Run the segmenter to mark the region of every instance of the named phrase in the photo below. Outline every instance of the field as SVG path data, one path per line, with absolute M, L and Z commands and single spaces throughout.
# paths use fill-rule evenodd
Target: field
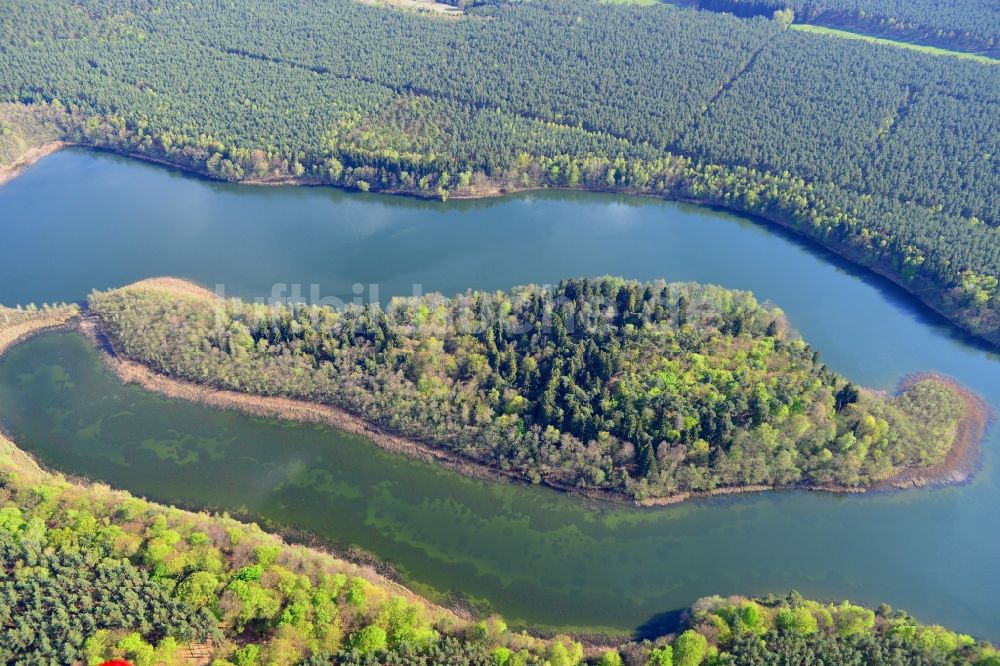
M 792 24 L 791 29 L 806 33 L 836 37 L 844 39 L 858 40 L 871 43 L 907 49 L 931 55 L 953 57 L 994 65 L 1000 64 L 1000 60 L 995 59 L 988 56 L 901 41 L 871 36 L 859 33 L 807 24 Z

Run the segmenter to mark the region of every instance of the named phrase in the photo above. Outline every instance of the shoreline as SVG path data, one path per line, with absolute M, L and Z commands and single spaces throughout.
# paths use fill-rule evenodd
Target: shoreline
M 56 140 L 29 149 L 21 156 L 9 164 L 0 164 L 0 187 L 8 183 L 32 166 L 44 158 L 70 145 L 73 145 L 60 140 Z
M 347 542 L 328 540 L 311 532 L 262 520 L 240 510 L 173 502 L 167 503 L 140 493 L 120 488 L 86 476 L 69 474 L 45 466 L 34 455 L 19 447 L 9 432 L 0 423 L 0 471 L 4 464 L 4 458 L 39 481 L 56 478 L 74 486 L 138 498 L 163 511 L 177 510 L 197 519 L 214 521 L 226 517 L 244 526 L 256 525 L 260 530 L 286 547 L 303 549 L 313 557 L 333 558 L 351 575 L 362 577 L 392 593 L 423 604 L 434 613 L 443 615 L 451 622 L 467 625 L 499 613 L 489 605 L 485 609 L 477 606 L 476 600 L 455 591 L 443 591 L 428 587 L 433 595 L 415 590 L 399 573 L 393 562 Z M 616 647 L 633 636 L 633 630 L 596 626 L 559 626 L 510 621 L 512 631 L 526 632 L 529 637 L 544 640 L 564 634 L 581 643 L 586 651 L 598 651 Z
M 902 379 L 898 391 L 924 379 L 942 382 L 958 393 L 965 405 L 965 414 L 956 426 L 955 438 L 945 460 L 929 468 L 902 468 L 888 478 L 874 481 L 867 487 L 849 487 L 836 484 L 822 484 L 726 486 L 704 491 L 684 491 L 665 496 L 639 499 L 619 491 L 580 487 L 543 476 L 538 484 L 534 484 L 515 471 L 502 470 L 456 452 L 389 432 L 342 408 L 288 397 L 254 395 L 170 377 L 119 354 L 94 317 L 84 314 L 77 322 L 77 329 L 96 346 L 105 365 L 122 383 L 138 385 L 147 390 L 169 398 L 184 400 L 213 408 L 240 412 L 250 416 L 323 425 L 363 437 L 383 450 L 442 467 L 475 479 L 528 486 L 539 485 L 589 500 L 648 508 L 670 506 L 691 500 L 774 491 L 803 491 L 854 494 L 928 486 L 956 485 L 968 481 L 977 469 L 980 447 L 990 420 L 990 409 L 981 398 L 949 378 L 931 373 L 918 374 Z M 210 292 L 175 277 L 138 282 L 160 288 L 176 288 L 200 298 L 215 298 Z
M 771 225 L 807 244 L 830 253 L 838 259 L 863 272 L 868 272 L 888 281 L 947 323 L 953 331 L 993 351 L 1000 347 L 1000 330 L 993 333 L 973 330 L 949 313 L 939 297 L 937 288 L 923 284 L 908 284 L 889 269 L 856 252 L 849 246 L 840 247 L 802 232 L 784 216 L 776 213 L 746 211 L 728 202 L 648 192 L 626 188 L 588 187 L 505 187 L 490 183 L 482 191 L 450 194 L 447 199 L 460 200 L 487 200 L 540 191 L 588 192 L 634 196 L 713 208 L 745 217 L 758 224 Z M 208 181 L 260 187 L 331 187 L 350 192 L 358 190 L 325 182 L 311 177 L 280 176 L 232 181 L 220 179 L 205 171 L 152 155 L 109 147 L 62 141 L 54 141 L 32 149 L 11 165 L 0 165 L 0 188 L 45 157 L 65 148 L 74 147 L 126 157 L 161 166 Z M 423 191 L 386 188 L 372 193 L 377 194 L 409 197 L 425 201 L 433 201 L 441 199 Z
M 398 575 L 392 563 L 381 560 L 374 553 L 335 544 L 295 529 L 264 524 L 260 527 L 281 544 L 302 548 L 315 557 L 329 557 L 337 560 L 354 575 L 360 575 L 373 583 L 413 601 L 418 600 L 434 612 L 446 614 L 458 622 L 470 622 L 477 617 L 472 609 L 459 603 L 438 602 L 411 590 Z M 4 425 L 0 423 L 0 465 L 4 456 L 15 466 L 38 478 L 62 477 L 67 483 L 87 488 L 101 488 L 118 495 L 139 497 L 165 510 L 172 508 L 200 517 L 215 518 L 224 512 L 210 507 L 173 506 L 85 477 L 67 474 L 47 468 L 32 454 L 18 446 Z M 9 327 L 0 327 L 0 359 L 14 346 L 39 334 L 61 330 L 79 330 L 82 324 L 79 311 L 67 311 L 57 315 L 26 322 Z M 260 523 L 235 511 L 233 519 L 243 524 Z
M 470 626 L 477 621 L 500 614 L 489 605 L 485 608 L 477 607 L 476 600 L 455 591 L 442 591 L 431 588 L 433 595 L 415 590 L 399 573 L 393 562 L 381 558 L 376 554 L 344 542 L 330 541 L 304 530 L 278 525 L 243 512 L 216 507 L 164 502 L 140 493 L 120 488 L 86 476 L 67 474 L 44 465 L 32 454 L 19 447 L 10 434 L 0 426 L 0 472 L 6 460 L 38 481 L 61 479 L 66 483 L 79 488 L 141 499 L 161 511 L 180 511 L 198 521 L 230 520 L 246 527 L 256 526 L 265 534 L 289 549 L 300 549 L 313 558 L 332 558 L 347 575 L 361 577 L 391 594 L 421 603 L 440 620 L 463 626 Z M 634 630 L 597 626 L 553 626 L 513 620 L 509 624 L 512 632 L 523 632 L 533 639 L 547 640 L 563 634 L 581 643 L 588 654 L 599 656 L 604 649 L 614 648 L 633 638 Z
M 373 555 L 364 551 L 357 552 L 358 557 L 351 557 L 347 549 L 339 549 L 329 543 L 317 538 L 308 538 L 291 529 L 274 529 L 238 512 L 227 512 L 232 520 L 246 526 L 257 525 L 261 530 L 284 546 L 302 548 L 315 557 L 332 558 L 351 575 L 360 576 L 390 592 L 405 597 L 410 601 L 419 600 L 433 612 L 445 614 L 453 621 L 464 623 L 472 621 L 474 615 L 466 609 L 452 607 L 432 600 L 412 590 L 394 576 L 394 570 Z M 213 520 L 223 516 L 223 511 L 209 507 L 200 509 L 184 505 L 169 504 L 86 477 L 67 474 L 48 468 L 33 455 L 18 446 L 12 436 L 0 427 L 0 467 L 4 457 L 17 467 L 38 478 L 60 478 L 66 483 L 83 488 L 101 490 L 115 495 L 139 498 L 163 511 L 177 510 L 191 515 L 197 520 Z
M 0 328 L 0 358 L 2 358 L 10 348 L 40 333 L 69 326 L 74 318 L 80 315 L 78 311 L 67 308 L 65 312 L 56 311 L 39 318 Z

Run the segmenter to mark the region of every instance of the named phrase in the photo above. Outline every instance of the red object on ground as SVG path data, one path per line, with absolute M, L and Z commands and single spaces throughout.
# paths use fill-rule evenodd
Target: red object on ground
M 117 660 L 112 660 L 104 662 L 99 666 L 132 666 L 132 664 L 125 660 L 115 659 Z

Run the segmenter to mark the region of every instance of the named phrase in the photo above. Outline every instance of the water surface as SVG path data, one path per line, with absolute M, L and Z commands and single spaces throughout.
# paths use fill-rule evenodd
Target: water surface
M 781 592 L 794 588 L 809 596 L 902 606 L 921 618 L 1000 641 L 1000 485 L 995 466 L 996 433 L 985 443 L 982 472 L 968 486 L 845 497 L 811 493 L 773 493 L 708 500 L 655 510 L 593 505 L 545 489 L 480 482 L 383 452 L 358 437 L 315 426 L 276 423 L 173 401 L 115 382 L 82 337 L 56 333 L 20 345 L 0 361 L 0 420 L 22 446 L 53 467 L 97 478 L 162 501 L 241 510 L 262 520 L 310 530 L 336 542 L 357 544 L 396 564 L 407 581 L 420 589 L 459 593 L 486 601 L 515 620 L 536 624 L 634 629 L 708 594 Z M 267 297 L 275 283 L 318 285 L 320 295 L 352 299 L 358 291 L 381 300 L 418 289 L 454 293 L 470 287 L 493 289 L 610 273 L 638 279 L 694 280 L 747 289 L 779 304 L 833 368 L 869 385 L 888 390 L 911 371 L 933 370 L 953 376 L 1000 406 L 1000 377 L 996 359 L 896 288 L 766 226 L 712 210 L 631 197 L 545 192 L 491 201 L 434 203 L 325 189 L 243 187 L 206 182 L 147 164 L 76 150 L 50 157 L 0 190 L 0 303 L 79 300 L 92 288 L 109 288 L 154 275 L 179 275 L 248 298 Z

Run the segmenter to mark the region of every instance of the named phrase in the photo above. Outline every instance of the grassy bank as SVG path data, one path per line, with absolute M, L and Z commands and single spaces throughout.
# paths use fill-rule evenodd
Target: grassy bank
M 8 348 L 27 338 L 40 332 L 65 325 L 79 314 L 79 308 L 75 305 L 61 305 L 57 306 L 44 306 L 40 308 L 31 307 L 27 308 L 9 308 L 0 306 L 0 357 L 4 354 Z
M 988 56 L 972 53 L 947 49 L 938 47 L 872 36 L 861 33 L 807 24 L 793 24 L 789 28 L 805 33 L 854 40 L 859 40 L 871 43 L 898 48 L 907 49 L 926 54 L 937 56 L 960 58 L 985 64 L 1000 65 L 1000 60 Z

